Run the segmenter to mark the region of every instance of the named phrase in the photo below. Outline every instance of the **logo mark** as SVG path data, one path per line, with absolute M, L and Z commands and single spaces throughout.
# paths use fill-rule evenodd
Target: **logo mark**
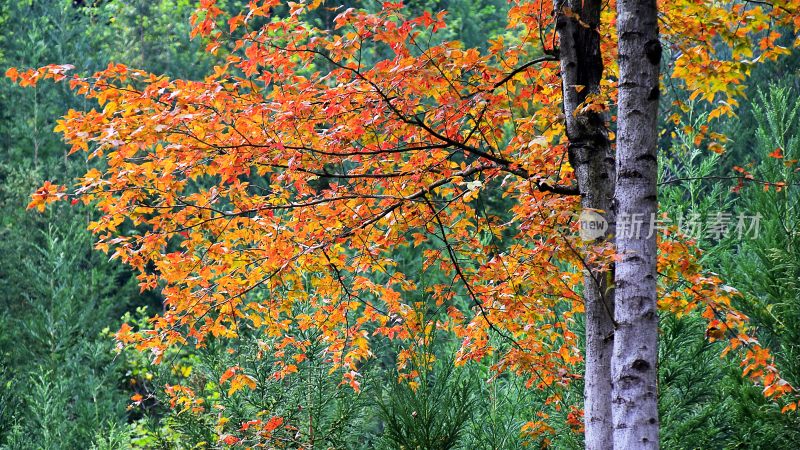
M 592 241 L 597 239 L 603 237 L 608 229 L 608 224 L 604 217 L 596 211 L 587 209 L 581 212 L 579 219 L 580 228 L 579 233 L 581 239 L 587 241 Z

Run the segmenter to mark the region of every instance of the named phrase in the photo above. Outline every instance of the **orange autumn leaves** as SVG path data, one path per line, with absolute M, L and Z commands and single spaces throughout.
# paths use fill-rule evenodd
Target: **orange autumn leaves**
M 32 198 L 30 202 L 27 206 L 28 210 L 34 208 L 41 212 L 43 212 L 48 204 L 64 198 L 66 190 L 66 186 L 60 186 L 52 184 L 50 181 L 45 181 L 41 187 L 37 189 L 35 193 L 32 194 Z
M 670 235 L 674 236 L 674 231 L 671 231 L 660 239 L 658 269 L 660 276 L 659 309 L 673 313 L 679 317 L 693 311 L 700 310 L 703 318 L 707 320 L 706 338 L 712 342 L 718 341 L 727 342 L 722 354 L 724 356 L 732 351 L 741 351 L 743 374 L 749 378 L 756 384 L 762 386 L 764 396 L 776 400 L 788 394 L 793 394 L 783 407 L 784 411 L 792 410 L 797 407 L 796 389 L 780 376 L 772 355 L 768 349 L 762 347 L 755 337 L 755 330 L 750 326 L 748 317 L 736 310 L 733 304 L 734 299 L 741 294 L 734 288 L 725 284 L 720 278 L 712 274 L 703 274 L 698 262 L 699 252 L 692 249 L 692 241 L 673 240 Z
M 227 369 L 220 378 L 220 385 L 229 384 L 228 396 L 231 396 L 237 391 L 245 387 L 254 390 L 256 387 L 256 379 L 250 375 L 244 374 L 239 366 L 234 366 Z
M 203 80 L 175 80 L 114 64 L 90 76 L 69 78 L 70 87 L 99 106 L 88 111 L 69 111 L 56 127 L 74 151 L 84 151 L 99 162 L 70 189 L 47 183 L 34 194 L 30 206 L 39 209 L 61 197 L 92 204 L 100 213 L 89 227 L 98 238 L 97 247 L 137 269 L 142 289 L 161 289 L 166 310 L 150 320 L 150 330 L 121 329 L 118 339 L 152 353 L 158 362 L 169 345 L 203 346 L 209 337 L 233 338 L 254 331 L 275 340 L 262 350 L 276 354 L 275 380 L 295 372 L 312 343 L 321 344 L 332 369 L 342 369 L 344 383 L 358 389 L 360 363 L 372 356 L 371 341 L 379 336 L 406 342 L 410 349 L 434 327 L 451 333 L 461 343 L 456 363 L 496 357 L 495 370 L 525 374 L 530 385 L 554 391 L 574 381 L 581 360 L 575 317 L 584 310 L 580 293 L 583 263 L 610 262 L 614 249 L 582 243 L 575 232 L 578 199 L 551 192 L 545 187 L 575 183 L 566 157 L 558 61 L 554 55 L 552 2 L 513 2 L 508 23 L 515 35 L 494 38 L 485 53 L 451 41 L 429 46 L 429 34 L 447 24 L 444 14 L 405 18 L 400 4 L 388 3 L 377 13 L 345 9 L 334 19 L 336 30 L 317 29 L 302 19 L 320 2 L 292 2 L 284 18 L 273 15 L 278 1 L 252 2 L 243 14 L 227 18 L 214 1 L 205 0 L 193 19 L 194 33 L 225 61 Z M 663 4 L 664 37 L 674 54 L 670 76 L 680 81 L 689 96 L 713 104 L 717 115 L 732 113 L 750 65 L 785 54 L 782 37 L 758 34 L 778 25 L 797 31 L 790 4 L 782 9 L 753 4 L 733 6 L 685 0 Z M 749 338 L 745 318 L 735 312 L 721 280 L 703 276 L 689 245 L 665 239 L 661 242 L 663 274 L 661 308 L 680 315 L 704 307 L 713 339 L 734 336 L 730 347 L 747 345 L 746 370 L 774 398 L 793 390 L 773 372 L 769 356 Z M 615 98 L 616 47 L 612 1 L 600 27 L 606 72 L 601 91 L 582 107 L 610 110 Z M 67 65 L 20 72 L 12 68 L 6 74 L 23 86 L 45 79 L 65 80 Z M 262 383 L 233 366 L 219 379 L 231 395 Z M 176 405 L 200 408 L 189 388 L 172 387 Z M 729 57 L 716 50 L 717 39 L 734 50 Z

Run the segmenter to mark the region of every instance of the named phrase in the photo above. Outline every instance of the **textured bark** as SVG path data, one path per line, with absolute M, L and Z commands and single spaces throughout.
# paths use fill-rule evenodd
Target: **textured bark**
M 657 210 L 657 119 L 661 47 L 659 43 L 656 0 L 617 0 L 617 15 L 619 62 L 619 88 L 617 130 L 617 178 L 615 195 L 618 217 L 617 249 L 621 257 L 615 268 L 616 301 L 615 318 L 617 324 L 612 358 L 614 450 L 657 449 L 659 428 L 657 405 L 657 332 L 658 319 L 656 307 L 656 239 L 650 228 L 650 219 Z M 642 228 L 637 232 L 636 226 L 639 222 Z
M 615 167 L 608 137 L 606 118 L 601 114 L 594 112 L 576 114 L 575 112 L 588 94 L 599 92 L 603 69 L 598 28 L 602 4 L 600 0 L 564 0 L 556 3 L 557 25 L 562 83 L 569 161 L 575 172 L 584 210 L 600 210 L 610 226 L 604 239 L 613 234 L 614 214 L 612 209 L 614 173 Z M 612 450 L 611 396 L 612 385 L 610 368 L 613 340 L 613 322 L 614 294 L 608 282 L 609 274 L 595 267 L 587 267 L 585 271 L 584 294 L 586 317 L 585 333 L 586 341 L 585 399 L 584 410 L 586 448 L 592 450 Z

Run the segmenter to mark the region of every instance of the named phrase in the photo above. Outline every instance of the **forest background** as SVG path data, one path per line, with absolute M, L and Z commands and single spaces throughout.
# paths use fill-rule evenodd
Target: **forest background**
M 426 350 L 442 361 L 423 373 L 416 391 L 399 382 L 393 368 L 398 349 L 389 341 L 372 345 L 377 357 L 362 369 L 362 390 L 343 389 L 324 361 L 309 357 L 292 377 L 234 396 L 219 381 L 227 368 L 238 364 L 256 375 L 270 369 L 270 359 L 257 359 L 259 336 L 243 336 L 234 343 L 218 341 L 199 351 L 177 350 L 156 367 L 147 356 L 130 350 L 119 351 L 112 337 L 123 322 L 141 321 L 163 308 L 157 292 L 141 294 L 131 271 L 95 250 L 86 224 L 95 212 L 81 205 L 60 204 L 41 213 L 24 209 L 33 191 L 45 180 L 66 181 L 86 171 L 89 161 L 67 156 L 68 148 L 53 130 L 57 118 L 70 108 L 84 109 L 86 101 L 73 95 L 65 85 L 45 83 L 23 91 L 4 78 L 0 80 L 0 310 L 0 448 L 23 449 L 217 448 L 235 443 L 235 435 L 257 411 L 271 411 L 274 428 L 294 427 L 284 440 L 288 448 L 336 448 L 515 449 L 526 443 L 535 448 L 582 448 L 581 420 L 576 409 L 553 408 L 544 393 L 526 386 L 526 378 L 507 373 L 489 382 L 491 362 L 451 368 L 456 345 L 444 336 L 426 341 Z M 669 101 L 662 101 L 661 174 L 661 209 L 673 217 L 694 215 L 705 224 L 722 214 L 760 216 L 758 238 L 703 235 L 698 244 L 704 251 L 703 264 L 741 292 L 736 307 L 750 317 L 760 340 L 774 352 L 783 377 L 794 386 L 800 385 L 800 198 L 797 194 L 800 175 L 784 162 L 800 159 L 800 59 L 796 54 L 757 66 L 735 117 L 712 122 L 717 129 L 706 129 L 707 106 L 689 101 L 689 110 L 673 111 Z M 0 69 L 70 63 L 84 73 L 102 69 L 112 61 L 179 78 L 202 79 L 217 62 L 199 39 L 191 40 L 189 19 L 196 5 L 188 0 L 24 1 L 0 0 Z M 800 448 L 800 420 L 796 414 L 784 414 L 743 376 L 737 358 L 720 358 L 721 344 L 707 341 L 705 323 L 699 316 L 662 317 L 659 379 L 663 448 Z M 486 47 L 489 37 L 504 35 L 508 4 L 502 0 L 407 1 L 410 12 L 448 10 L 448 26 L 436 39 L 459 39 L 468 47 Z M 202 386 L 210 406 L 201 412 L 172 407 L 164 387 L 179 384 Z M 755 183 L 737 184 L 738 168 L 745 168 L 755 179 L 786 183 L 780 191 Z M 724 154 L 716 154 L 702 137 L 714 132 L 732 137 Z M 583 389 L 579 382 L 571 385 L 566 397 L 579 405 Z M 322 8 L 311 20 L 328 24 L 337 12 Z M 553 428 L 533 429 L 529 424 L 547 416 Z M 242 8 L 237 1 L 224 1 L 219 6 L 232 12 Z M 338 3 L 370 9 L 372 2 L 352 1 Z M 491 199 L 485 205 L 500 208 L 501 199 Z M 665 98 L 677 97 L 667 82 Z

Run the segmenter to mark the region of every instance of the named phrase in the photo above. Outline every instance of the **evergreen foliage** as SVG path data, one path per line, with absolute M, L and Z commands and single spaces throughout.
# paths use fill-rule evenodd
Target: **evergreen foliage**
M 396 372 L 397 352 L 388 342 L 376 347 L 381 353 L 361 368 L 360 391 L 339 384 L 343 374 L 320 353 L 318 335 L 291 330 L 311 343 L 289 377 L 281 377 L 272 350 L 281 343 L 276 336 L 260 336 L 245 330 L 234 341 L 210 340 L 205 347 L 167 354 L 162 365 L 152 365 L 151 356 L 129 349 L 118 353 L 112 336 L 123 321 L 140 321 L 160 307 L 160 299 L 140 293 L 130 272 L 92 249 L 92 237 L 84 228 L 92 212 L 80 205 L 61 205 L 42 214 L 24 211 L 29 195 L 43 179 L 65 179 L 83 169 L 65 161 L 65 147 L 51 131 L 60 112 L 83 105 L 61 85 L 43 85 L 31 90 L 17 90 L 5 79 L 0 80 L 0 298 L 0 449 L 159 449 L 220 448 L 220 438 L 252 428 L 240 445 L 264 443 L 248 420 L 257 415 L 266 425 L 274 416 L 283 418 L 270 437 L 290 449 L 456 449 L 583 448 L 578 410 L 555 410 L 526 378 L 510 373 L 490 380 L 489 363 L 453 368 L 454 343 L 434 340 L 424 351 L 437 355 L 435 364 L 417 364 L 417 377 L 400 380 Z M 704 263 L 742 294 L 738 308 L 750 317 L 762 342 L 772 349 L 784 378 L 800 386 L 800 173 L 790 161 L 800 159 L 800 106 L 798 86 L 762 87 L 776 73 L 797 74 L 797 60 L 766 65 L 749 83 L 756 94 L 726 126 L 740 131 L 724 155 L 717 155 L 695 141 L 708 112 L 698 105 L 663 139 L 661 209 L 673 219 L 695 217 L 706 224 L 719 213 L 760 217 L 758 238 L 699 238 Z M 0 68 L 71 62 L 88 73 L 116 60 L 180 78 L 201 78 L 216 61 L 204 52 L 201 40 L 189 41 L 189 17 L 195 5 L 187 0 L 132 1 L 0 0 Z M 800 419 L 764 399 L 759 388 L 743 378 L 734 358 L 720 358 L 721 345 L 706 340 L 704 322 L 697 316 L 661 316 L 659 387 L 663 449 L 727 448 L 732 449 L 800 448 Z M 485 47 L 488 36 L 507 36 L 502 24 L 509 5 L 503 0 L 421 0 L 408 3 L 413 11 L 449 9 L 449 28 L 436 39 L 461 39 L 467 47 Z M 174 399 L 164 392 L 164 385 L 189 387 L 204 401 L 200 408 L 169 408 Z M 221 381 L 230 366 L 237 366 L 257 383 L 231 396 L 231 380 Z M 486 215 L 500 216 L 511 200 L 490 195 L 476 197 Z M 534 433 L 525 424 L 545 414 L 559 419 L 560 428 Z M 399 258 L 401 271 L 415 271 L 421 258 L 412 252 Z M 579 381 L 563 393 L 571 404 L 580 405 L 582 393 Z M 738 186 L 734 165 L 748 170 L 753 178 Z M 328 24 L 337 11 L 321 9 L 315 20 Z M 503 251 L 503 236 L 487 235 Z M 433 305 L 426 305 L 433 320 L 442 312 Z M 444 277 L 433 269 L 424 275 L 438 281 Z M 228 1 L 222 5 L 235 11 L 242 2 Z M 497 348 L 509 344 L 494 337 Z M 355 0 L 342 6 L 365 6 Z M 424 298 L 424 288 L 412 295 Z

